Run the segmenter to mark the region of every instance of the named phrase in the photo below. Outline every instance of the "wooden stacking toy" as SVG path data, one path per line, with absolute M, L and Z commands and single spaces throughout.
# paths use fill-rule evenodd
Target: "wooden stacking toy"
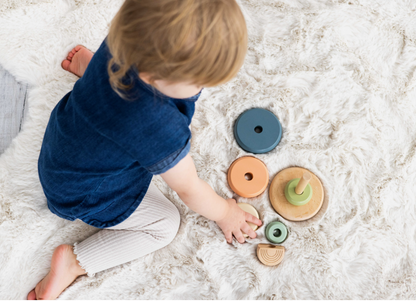
M 318 177 L 311 172 L 303 168 L 297 167 L 292 167 L 280 171 L 274 178 L 270 186 L 269 193 L 270 201 L 276 212 L 286 219 L 292 221 L 303 221 L 311 218 L 317 214 L 322 206 L 324 198 L 324 192 L 322 184 Z
M 288 231 L 286 227 L 283 223 L 276 221 L 268 224 L 265 230 L 265 234 L 267 239 L 272 243 L 279 244 L 283 243 L 287 238 L 288 236 Z
M 260 160 L 256 158 L 250 156 L 246 156 L 238 159 L 233 162 L 228 171 L 228 182 L 232 190 L 239 195 L 246 198 L 250 198 L 258 196 L 266 190 L 269 180 L 269 176 L 267 168 L 265 164 Z
M 258 211 L 251 205 L 247 203 L 237 203 L 238 206 L 244 211 L 249 213 L 258 218 L 260 218 L 259 215 Z M 255 231 L 258 229 L 258 226 L 250 222 L 247 222 L 250 227 Z M 243 236 L 246 238 L 249 236 L 243 232 Z
M 277 265 L 282 261 L 284 257 L 285 249 L 283 246 L 278 246 L 267 244 L 258 244 L 257 249 L 257 256 L 260 261 L 265 265 L 269 266 L 273 266 Z
M 282 127 L 277 117 L 270 111 L 260 108 L 256 108 L 243 112 L 237 119 L 234 126 L 234 135 L 237 142 L 241 148 L 248 152 L 259 154 L 268 152 L 274 149 L 280 141 L 282 136 Z

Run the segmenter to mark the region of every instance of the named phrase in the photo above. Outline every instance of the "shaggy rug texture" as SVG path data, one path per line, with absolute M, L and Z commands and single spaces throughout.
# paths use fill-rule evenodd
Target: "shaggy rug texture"
M 81 276 L 61 294 L 60 299 L 374 299 L 416 298 L 416 201 L 416 141 L 416 2 L 410 0 L 239 0 L 249 29 L 249 50 L 243 67 L 235 79 L 219 87 L 205 89 L 199 101 L 192 125 L 192 154 L 200 177 L 206 181 L 223 197 L 235 197 L 238 201 L 251 203 L 258 209 L 265 224 L 275 220 L 283 221 L 291 232 L 285 244 L 286 257 L 278 267 L 266 267 L 257 260 L 255 252 L 258 243 L 267 243 L 262 226 L 257 232 L 259 237 L 242 244 L 228 245 L 216 224 L 189 210 L 158 176 L 153 181 L 179 209 L 182 217 L 180 230 L 175 240 L 167 247 L 137 260 L 99 273 L 94 277 Z M 30 85 L 28 116 L 21 132 L 0 158 L 0 299 L 22 299 L 49 271 L 51 257 L 56 245 L 81 241 L 98 230 L 78 220 L 72 223 L 49 212 L 37 175 L 37 160 L 45 128 L 51 111 L 59 100 L 73 87 L 77 77 L 61 69 L 60 63 L 73 46 L 82 44 L 95 51 L 106 36 L 110 21 L 122 4 L 121 0 L 7 0 L 0 3 L 0 64 L 19 80 Z M 290 166 L 299 166 L 312 170 L 322 181 L 325 188 L 325 204 L 319 215 L 307 222 L 297 223 L 284 220 L 271 207 L 267 193 L 248 201 L 233 194 L 226 181 L 227 168 L 236 158 L 247 155 L 236 143 L 232 133 L 233 123 L 240 113 L 252 107 L 263 107 L 275 113 L 283 124 L 283 138 L 278 147 L 269 153 L 256 156 L 267 164 L 271 180 L 278 171 Z

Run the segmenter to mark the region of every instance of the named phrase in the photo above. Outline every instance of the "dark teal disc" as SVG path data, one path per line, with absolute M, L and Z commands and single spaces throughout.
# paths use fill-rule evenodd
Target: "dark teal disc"
M 234 135 L 236 140 L 240 147 L 244 149 L 245 151 L 257 154 L 269 152 L 275 148 L 281 140 L 282 134 L 282 127 L 277 117 L 271 112 L 265 109 L 259 108 L 255 108 L 244 112 L 237 119 L 234 126 Z

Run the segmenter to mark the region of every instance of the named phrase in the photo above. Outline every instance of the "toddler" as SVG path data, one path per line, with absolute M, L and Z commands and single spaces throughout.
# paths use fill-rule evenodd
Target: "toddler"
M 62 63 L 62 67 L 80 77 L 71 91 L 62 98 L 51 113 L 44 137 L 38 163 L 39 177 L 51 212 L 70 221 L 78 219 L 102 230 L 74 246 L 65 244 L 57 247 L 53 253 L 50 272 L 28 295 L 28 299 L 54 299 L 80 275 L 95 273 L 136 259 L 168 245 L 175 238 L 181 220 L 178 210 L 151 182 L 153 175 L 159 174 L 190 209 L 217 223 L 230 244 L 233 234 L 240 244 L 244 242 L 243 232 L 253 239 L 256 235 L 247 222 L 261 226 L 260 220 L 241 210 L 233 199 L 224 199 L 216 194 L 207 183 L 198 178 L 192 158 L 189 154 L 191 134 L 189 127 L 202 87 L 212 87 L 226 82 L 234 77 L 243 63 L 247 46 L 247 32 L 244 19 L 236 0 L 126 0 L 112 21 L 108 35 L 94 54 L 81 45 L 76 46 Z

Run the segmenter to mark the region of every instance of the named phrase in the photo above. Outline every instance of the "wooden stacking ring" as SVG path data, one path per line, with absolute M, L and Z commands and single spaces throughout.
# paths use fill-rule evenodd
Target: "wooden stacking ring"
M 298 185 L 300 181 L 300 179 L 292 179 L 286 184 L 285 189 L 285 196 L 288 201 L 293 205 L 297 206 L 301 206 L 305 205 L 311 200 L 313 193 L 312 186 L 308 183 L 304 190 L 300 193 L 302 194 L 297 194 L 295 190 Z
M 291 221 L 303 221 L 311 218 L 317 214 L 322 206 L 324 198 L 324 192 L 322 183 L 316 175 L 306 169 L 298 167 L 292 167 L 280 171 L 274 178 L 269 189 L 269 196 L 271 204 L 278 214 L 279 214 L 284 218 Z M 312 195 L 310 199 L 306 204 L 297 206 L 290 203 L 285 196 L 285 189 L 287 184 L 294 179 L 301 179 L 303 183 L 300 183 L 304 190 L 303 193 L 305 193 L 307 185 L 311 186 Z M 305 173 L 310 174 L 310 179 L 309 183 L 303 180 Z
M 271 112 L 262 108 L 253 108 L 242 113 L 235 122 L 234 129 L 234 136 L 239 146 L 248 152 L 259 154 L 268 152 L 274 149 L 280 141 L 282 136 L 282 127 L 277 117 Z
M 257 210 L 251 205 L 247 203 L 237 203 L 238 206 L 244 211 L 258 218 L 259 218 L 259 214 Z M 258 229 L 258 226 L 250 222 L 247 222 L 250 227 L 255 231 Z M 245 233 L 243 233 L 243 236 L 247 238 L 249 236 Z
M 228 171 L 228 182 L 232 190 L 239 195 L 246 198 L 250 198 L 255 197 L 259 195 L 264 192 L 267 187 L 269 180 L 269 176 L 267 168 L 265 164 L 260 160 L 256 158 L 250 156 L 246 156 L 238 159 L 233 162 Z
M 288 235 L 288 231 L 286 227 L 283 223 L 276 221 L 275 221 L 268 224 L 265 230 L 266 238 L 271 242 L 276 244 L 280 244 L 284 242 L 287 239 Z
M 267 244 L 258 244 L 257 249 L 257 256 L 260 261 L 265 265 L 269 266 L 273 266 L 277 265 L 283 260 L 285 252 L 285 248 L 282 246 L 278 246 Z

